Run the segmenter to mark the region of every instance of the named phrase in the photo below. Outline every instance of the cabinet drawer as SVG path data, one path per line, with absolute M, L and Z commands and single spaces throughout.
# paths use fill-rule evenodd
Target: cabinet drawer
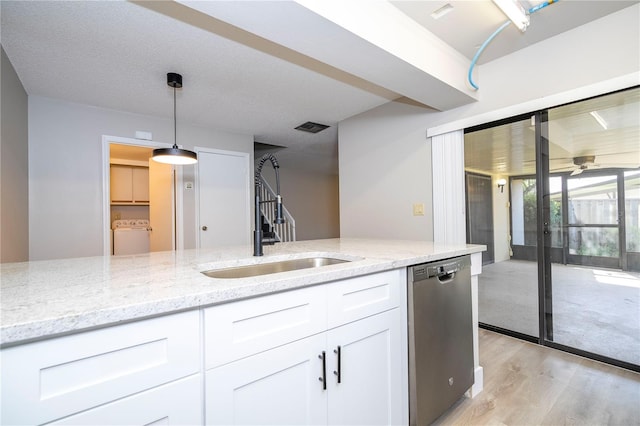
M 106 328 L 3 349 L 0 353 L 2 363 L 1 378 L 2 395 L 1 408 L 1 424 L 27 423 L 38 424 L 61 418 L 194 373 L 199 372 L 199 315 L 197 311 L 183 313 Z
M 349 279 L 329 284 L 327 288 L 328 312 L 328 327 L 332 328 L 400 306 L 400 287 L 403 283 L 403 270 L 399 269 L 390 271 Z
M 211 368 L 324 331 L 326 327 L 326 293 L 325 286 L 315 286 L 298 290 L 285 292 L 207 308 L 204 315 L 205 349 L 206 368 Z
M 160 386 L 102 406 L 48 424 L 55 425 L 171 425 L 193 425 L 202 424 L 201 391 L 201 380 L 199 374 Z

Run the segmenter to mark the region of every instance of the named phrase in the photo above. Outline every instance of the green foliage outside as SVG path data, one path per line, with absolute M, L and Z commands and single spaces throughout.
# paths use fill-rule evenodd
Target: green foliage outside
M 536 220 L 537 216 L 536 212 L 536 184 L 535 179 L 526 179 L 522 181 L 523 197 L 524 221 L 525 241 L 525 245 L 536 246 L 537 225 Z M 550 199 L 550 223 L 552 231 L 557 230 L 561 232 L 553 232 L 552 239 L 552 247 L 562 247 L 562 209 L 560 200 Z

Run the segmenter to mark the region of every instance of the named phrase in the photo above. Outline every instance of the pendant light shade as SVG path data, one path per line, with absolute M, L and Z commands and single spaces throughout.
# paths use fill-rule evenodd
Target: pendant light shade
M 174 100 L 174 145 L 170 148 L 153 149 L 152 160 L 162 163 L 178 165 L 184 165 L 195 164 L 197 161 L 197 154 L 192 151 L 182 149 L 177 146 L 176 113 L 176 89 L 182 87 L 182 75 L 175 73 L 167 73 L 167 85 L 173 88 Z

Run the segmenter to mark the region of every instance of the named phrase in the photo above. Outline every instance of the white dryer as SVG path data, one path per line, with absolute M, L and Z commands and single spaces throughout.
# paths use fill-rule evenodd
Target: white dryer
M 150 230 L 149 221 L 144 219 L 132 219 L 128 220 L 116 220 L 112 223 L 113 239 L 113 255 L 125 255 L 145 253 L 149 252 L 150 248 Z

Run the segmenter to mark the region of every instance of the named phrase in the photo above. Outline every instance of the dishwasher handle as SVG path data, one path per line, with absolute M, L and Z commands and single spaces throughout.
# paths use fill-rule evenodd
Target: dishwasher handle
M 445 284 L 450 282 L 454 280 L 457 271 L 449 272 L 442 271 L 442 272 L 437 275 L 436 276 L 436 277 L 441 284 Z
M 453 262 L 443 263 L 427 267 L 427 278 L 431 278 L 436 277 L 441 281 L 448 281 L 454 277 L 456 273 L 468 266 L 464 262 L 456 261 L 451 261 Z

